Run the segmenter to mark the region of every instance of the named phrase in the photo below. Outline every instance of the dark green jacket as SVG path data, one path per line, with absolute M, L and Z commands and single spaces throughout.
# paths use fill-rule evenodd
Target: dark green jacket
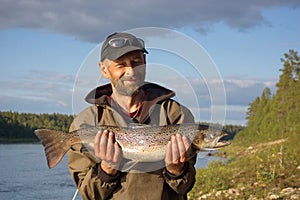
M 90 152 L 80 144 L 76 144 L 68 153 L 68 161 L 70 173 L 84 200 L 91 199 L 119 199 L 123 200 L 144 199 L 168 199 L 172 200 L 181 199 L 187 199 L 187 192 L 191 190 L 195 181 L 195 170 L 194 166 L 196 158 L 191 159 L 185 164 L 185 168 L 181 176 L 175 177 L 168 173 L 164 167 L 147 172 L 140 171 L 137 169 L 127 172 L 121 172 L 118 176 L 114 177 L 109 176 L 102 171 L 98 171 L 99 160 Z M 82 111 L 75 119 L 70 127 L 70 131 L 75 130 L 90 125 L 94 126 L 98 124 L 101 125 L 127 126 L 131 123 L 135 123 L 155 125 L 161 125 L 187 123 L 193 123 L 194 119 L 190 111 L 185 107 L 170 98 L 176 95 L 175 93 L 167 89 L 152 83 L 148 83 L 143 86 L 144 95 L 144 103 L 140 114 L 137 118 L 132 119 L 124 113 L 120 112 L 118 108 L 110 97 L 112 91 L 110 84 L 99 87 L 88 94 L 85 100 L 93 105 Z

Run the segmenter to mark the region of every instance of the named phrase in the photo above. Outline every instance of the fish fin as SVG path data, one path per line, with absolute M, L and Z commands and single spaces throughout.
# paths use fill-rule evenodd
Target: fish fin
M 133 123 L 129 123 L 128 126 L 130 128 L 141 128 L 150 127 L 152 126 L 147 124 Z
M 48 167 L 51 168 L 55 167 L 62 159 L 63 157 L 70 148 L 66 141 L 66 133 L 58 131 L 46 129 L 38 129 L 34 131 L 35 134 L 39 139 L 44 147 L 44 149 L 46 156 Z

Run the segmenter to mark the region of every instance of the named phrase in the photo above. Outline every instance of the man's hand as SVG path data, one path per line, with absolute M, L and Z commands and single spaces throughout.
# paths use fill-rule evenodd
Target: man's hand
M 114 134 L 113 132 L 109 132 L 109 134 L 106 130 L 102 132 L 98 132 L 95 138 L 94 143 L 94 152 L 96 156 L 100 159 L 101 159 L 101 167 L 104 172 L 111 175 L 115 175 L 119 166 L 121 159 L 121 149 L 119 145 L 114 139 Z
M 181 136 L 180 134 L 176 134 L 176 137 L 175 135 L 171 136 L 171 141 L 168 142 L 167 147 L 165 160 L 166 166 L 167 171 L 174 175 L 180 175 L 182 172 L 184 165 L 184 164 L 187 160 L 186 153 L 188 150 L 191 144 L 189 140 L 186 136 Z

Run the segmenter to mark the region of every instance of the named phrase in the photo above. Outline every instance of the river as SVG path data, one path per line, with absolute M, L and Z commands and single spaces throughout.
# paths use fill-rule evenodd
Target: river
M 37 199 L 45 200 L 49 199 L 54 200 L 60 199 L 65 200 L 71 200 L 76 190 L 76 188 L 69 174 L 67 167 L 67 156 L 65 156 L 61 163 L 54 168 L 50 170 L 47 166 L 43 148 L 41 144 L 0 144 L 0 200 L 39 200 Z M 206 155 L 202 153 L 198 155 L 196 166 L 197 168 L 206 167 L 209 162 L 213 160 L 218 160 L 221 158 L 204 156 Z M 79 194 L 75 200 L 80 200 L 81 198 Z

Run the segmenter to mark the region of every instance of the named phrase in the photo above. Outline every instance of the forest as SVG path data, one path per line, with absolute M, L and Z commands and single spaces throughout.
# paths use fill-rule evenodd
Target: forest
M 45 128 L 64 131 L 67 132 L 71 123 L 73 119 L 73 115 L 68 115 L 55 113 L 51 114 L 44 114 L 22 113 L 15 112 L 9 111 L 4 112 L 0 112 L 0 143 L 5 143 L 28 142 L 35 142 L 39 141 L 32 131 L 39 128 Z

